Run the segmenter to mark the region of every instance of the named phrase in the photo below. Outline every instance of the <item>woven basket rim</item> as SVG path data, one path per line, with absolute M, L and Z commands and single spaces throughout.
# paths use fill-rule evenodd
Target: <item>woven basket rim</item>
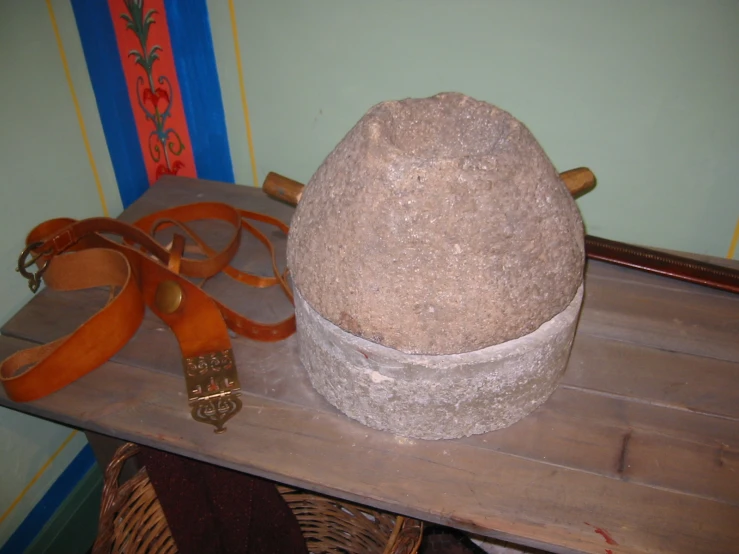
M 276 483 L 277 489 L 295 516 L 311 553 L 392 554 L 416 554 L 420 546 L 423 529 L 422 522 L 369 507 Z M 116 452 L 105 471 L 98 532 L 92 554 L 124 553 L 141 554 L 145 552 L 175 554 L 177 549 L 153 486 L 144 467 L 124 483 L 119 483 L 120 472 L 126 460 L 138 454 L 138 446 L 132 443 L 125 443 Z

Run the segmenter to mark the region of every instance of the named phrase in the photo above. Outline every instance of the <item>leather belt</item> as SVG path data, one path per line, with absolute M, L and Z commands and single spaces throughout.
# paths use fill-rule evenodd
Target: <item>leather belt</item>
M 215 425 L 216 432 L 223 432 L 225 422 L 241 409 L 240 388 L 228 330 L 258 341 L 280 341 L 295 332 L 294 315 L 278 323 L 270 324 L 257 322 L 238 314 L 203 291 L 190 279 L 208 279 L 222 271 L 237 281 L 259 288 L 279 285 L 292 303 L 292 294 L 286 279 L 287 271 L 280 273 L 271 241 L 250 222 L 257 221 L 275 226 L 287 235 L 289 227 L 273 217 L 234 208 L 227 204 L 206 202 L 175 207 L 151 214 L 131 225 L 112 218 L 92 218 L 83 220 L 53 219 L 40 224 L 29 233 L 17 267 L 35 293 L 42 277 L 49 288 L 64 291 L 111 286 L 111 300 L 73 333 L 49 343 L 15 353 L 0 363 L 0 378 L 9 397 L 16 402 L 32 401 L 52 393 L 80 378 L 106 362 L 131 339 L 141 324 L 147 306 L 173 330 L 179 344 L 192 416 L 195 420 Z M 249 233 L 265 245 L 271 254 L 273 275 L 265 277 L 242 272 L 229 265 L 238 250 L 243 230 Z M 193 220 L 220 220 L 231 225 L 232 231 L 225 247 L 218 251 L 211 248 L 188 226 Z M 195 242 L 205 258 L 195 259 L 183 257 L 186 236 Z M 166 227 L 176 228 L 170 247 L 164 247 L 152 237 Z M 35 263 L 37 271 L 28 271 Z

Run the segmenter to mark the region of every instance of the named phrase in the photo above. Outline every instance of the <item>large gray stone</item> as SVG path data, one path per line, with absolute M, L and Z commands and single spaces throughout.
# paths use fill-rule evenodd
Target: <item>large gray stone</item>
M 319 314 L 348 333 L 406 353 L 443 355 L 475 351 L 527 335 L 568 307 L 582 281 L 584 259 L 583 228 L 578 209 L 548 157 L 526 127 L 506 111 L 454 92 L 426 98 L 381 103 L 369 110 L 326 159 L 308 184 L 294 216 L 288 243 L 288 261 L 297 290 Z
M 341 329 L 318 314 L 305 300 L 298 289 L 295 298 L 300 358 L 307 370 L 314 388 L 343 413 L 370 427 L 391 432 L 401 436 L 425 439 L 448 439 L 483 433 L 507 426 L 526 416 L 550 396 L 567 364 L 583 294 L 582 284 L 565 309 L 527 335 L 473 352 L 447 355 L 421 355 L 407 354 L 358 337 Z

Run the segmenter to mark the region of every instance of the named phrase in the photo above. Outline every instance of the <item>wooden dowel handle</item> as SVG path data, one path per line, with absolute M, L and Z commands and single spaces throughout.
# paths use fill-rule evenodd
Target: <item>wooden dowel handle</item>
M 596 178 L 592 171 L 585 167 L 580 167 L 560 173 L 560 177 L 564 182 L 572 196 L 576 198 L 588 192 L 594 188 L 596 184 Z
M 302 195 L 304 185 L 298 182 L 271 171 L 266 177 L 262 187 L 264 192 L 271 197 L 282 201 L 294 206 L 297 205 Z M 596 180 L 595 176 L 590 169 L 583 167 L 562 172 L 560 176 L 570 192 L 575 199 L 595 187 Z
M 294 206 L 296 206 L 302 195 L 304 185 L 298 182 L 276 173 L 270 171 L 265 179 L 262 187 L 264 192 L 271 197 L 282 201 Z

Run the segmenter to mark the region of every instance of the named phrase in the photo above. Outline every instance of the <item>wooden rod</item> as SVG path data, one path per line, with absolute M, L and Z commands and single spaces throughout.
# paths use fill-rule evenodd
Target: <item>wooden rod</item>
M 303 193 L 304 185 L 294 180 L 274 172 L 270 172 L 266 177 L 262 187 L 264 192 L 271 197 L 289 204 L 295 206 L 297 205 Z M 577 198 L 593 189 L 596 183 L 596 177 L 590 169 L 584 167 L 580 167 L 563 172 L 559 175 L 562 179 L 573 197 Z

